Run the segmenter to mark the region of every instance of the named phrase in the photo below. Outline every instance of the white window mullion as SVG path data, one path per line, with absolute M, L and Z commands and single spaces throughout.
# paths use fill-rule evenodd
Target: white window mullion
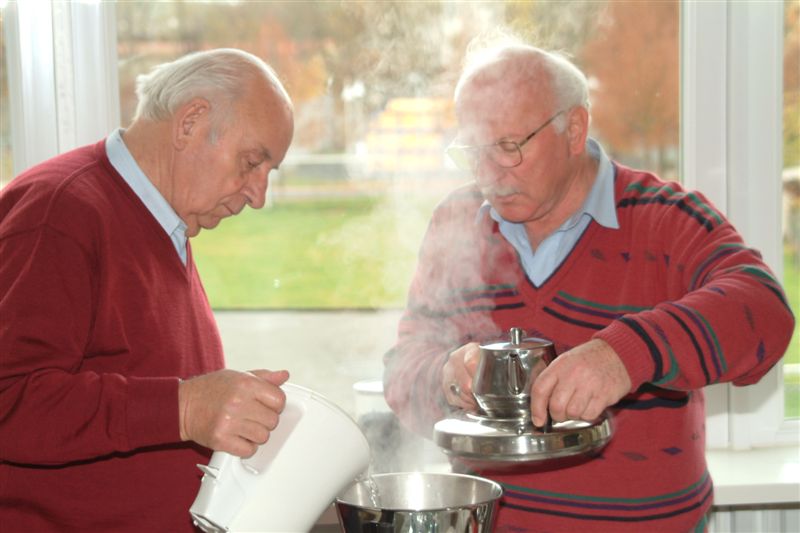
M 119 124 L 119 92 L 117 71 L 116 38 L 113 2 L 65 2 L 38 1 L 12 2 L 6 6 L 4 15 L 11 121 L 14 151 L 14 174 L 19 173 L 37 163 L 78 146 L 100 140 Z
M 71 4 L 67 2 L 56 2 L 52 4 L 52 26 L 53 48 L 53 66 L 55 82 L 55 95 L 58 112 L 57 128 L 58 128 L 59 153 L 67 151 L 77 146 L 76 135 L 76 117 L 75 113 L 76 95 L 74 79 L 74 60 L 72 52 L 72 23 L 70 15 Z
M 12 135 L 14 150 L 14 173 L 18 174 L 30 166 L 58 154 L 58 136 L 54 73 L 52 11 L 50 2 L 34 2 L 11 2 L 5 7 L 4 22 L 7 55 L 9 102 Z
M 120 125 L 120 112 L 116 23 L 114 2 L 69 2 L 69 24 L 64 26 L 70 29 L 71 76 L 73 85 L 74 139 L 74 147 L 98 141 Z M 62 145 L 62 150 L 69 148 Z
M 783 3 L 779 2 L 709 2 L 687 1 L 681 3 L 681 172 L 683 181 L 688 187 L 700 190 L 727 215 L 749 244 L 762 252 L 765 261 L 779 277 L 783 271 L 780 222 L 782 87 Z M 756 385 L 742 388 L 726 385 L 707 387 L 707 447 L 745 449 L 754 446 L 796 441 L 797 434 L 783 418 L 783 390 L 782 369 L 779 364 Z
M 680 19 L 680 103 L 681 181 L 687 188 L 700 190 L 723 212 L 727 211 L 726 179 L 727 175 L 726 156 L 726 81 L 727 76 L 726 61 L 728 38 L 728 4 L 724 2 L 681 2 Z
M 726 62 L 728 35 L 728 5 L 724 2 L 686 2 L 681 4 L 680 23 L 680 103 L 681 181 L 687 188 L 701 190 L 724 213 L 727 205 L 727 143 L 724 135 L 727 127 L 726 88 Z M 706 425 L 707 443 L 708 448 L 726 448 L 729 444 L 729 387 L 726 383 L 705 388 L 707 413 Z
M 742 234 L 746 243 L 760 250 L 764 260 L 778 277 L 782 279 L 781 202 L 783 77 L 783 2 L 730 2 L 729 7 L 728 73 L 727 86 L 728 124 L 726 137 L 728 141 L 728 217 Z M 782 365 L 778 365 L 755 386 L 743 388 L 732 387 L 730 437 L 733 448 L 742 449 L 777 442 L 783 424 L 784 408 Z

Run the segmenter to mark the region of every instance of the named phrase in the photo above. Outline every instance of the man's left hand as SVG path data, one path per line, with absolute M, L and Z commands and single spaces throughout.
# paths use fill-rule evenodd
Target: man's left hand
M 631 390 L 631 382 L 625 366 L 610 345 L 599 339 L 594 339 L 560 355 L 543 370 L 534 383 L 531 390 L 531 407 L 533 423 L 540 427 L 546 424 L 548 408 L 553 421 L 558 422 L 566 420 L 593 420 L 600 416 L 605 408 L 616 403 Z

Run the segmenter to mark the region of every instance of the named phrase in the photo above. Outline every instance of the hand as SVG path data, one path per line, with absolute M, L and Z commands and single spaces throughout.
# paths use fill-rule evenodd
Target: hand
M 451 352 L 443 368 L 442 381 L 441 386 L 448 404 L 462 409 L 477 410 L 477 404 L 472 393 L 472 380 L 478 365 L 480 354 L 479 344 L 474 342 L 465 345 Z
M 553 420 L 557 422 L 570 419 L 591 421 L 600 416 L 605 408 L 618 402 L 631 389 L 631 381 L 624 365 L 610 345 L 600 339 L 594 339 L 560 355 L 544 369 L 532 385 L 531 394 L 531 410 L 534 425 L 541 427 L 546 423 L 548 410 Z
M 241 372 L 227 369 L 203 375 L 181 382 L 179 388 L 180 434 L 183 441 L 191 440 L 214 450 L 224 451 L 240 457 L 251 457 L 256 451 L 258 446 L 266 442 L 278 423 L 280 413 L 284 407 L 286 399 L 284 392 L 279 388 L 290 377 L 287 371 L 254 370 L 250 372 Z

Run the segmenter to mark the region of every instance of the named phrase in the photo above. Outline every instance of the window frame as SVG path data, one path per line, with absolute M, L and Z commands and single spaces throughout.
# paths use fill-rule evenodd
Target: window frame
M 687 2 L 682 4 L 680 29 L 681 101 L 681 176 L 688 187 L 703 191 L 737 228 L 747 243 L 760 250 L 765 261 L 779 278 L 783 277 L 781 226 L 782 120 L 783 86 L 783 2 Z M 707 387 L 707 444 L 709 448 L 746 449 L 763 445 L 796 443 L 800 422 L 784 419 L 783 364 L 774 367 L 757 385 L 736 388 L 728 383 Z M 775 179 L 756 179 L 770 175 Z
M 4 15 L 13 150 L 15 175 L 35 164 L 58 154 L 103 138 L 120 124 L 115 11 L 113 3 L 101 2 L 61 2 L 60 1 L 11 2 L 6 5 Z
M 702 190 L 734 223 L 748 243 L 761 250 L 767 264 L 782 278 L 781 210 L 782 114 L 783 2 L 683 2 L 680 15 L 681 115 L 681 175 L 686 186 Z M 96 141 L 120 125 L 115 6 L 109 2 L 49 2 L 9 2 L 4 13 L 15 174 L 38 162 L 78 146 Z M 757 385 L 741 388 L 723 384 L 707 387 L 707 447 L 745 449 L 758 446 L 797 443 L 800 421 L 784 419 L 783 368 L 778 364 Z M 775 180 L 751 180 L 749 177 L 774 176 Z

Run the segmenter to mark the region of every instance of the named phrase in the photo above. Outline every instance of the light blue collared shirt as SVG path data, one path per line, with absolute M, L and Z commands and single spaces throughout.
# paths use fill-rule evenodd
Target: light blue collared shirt
M 481 208 L 481 213 L 488 209 L 490 215 L 499 225 L 500 232 L 517 251 L 526 274 L 535 286 L 539 287 L 548 279 L 569 254 L 592 219 L 607 228 L 619 229 L 614 200 L 614 167 L 600 145 L 594 139 L 588 138 L 586 144 L 589 155 L 598 161 L 598 172 L 594 183 L 581 208 L 561 225 L 557 230 L 543 240 L 535 252 L 532 249 L 523 223 L 514 223 L 505 220 L 485 201 Z
M 141 169 L 126 146 L 122 138 L 124 130 L 120 128 L 111 133 L 106 141 L 106 153 L 112 165 L 141 200 L 171 239 L 182 262 L 186 266 L 187 259 L 186 238 L 186 225 Z

